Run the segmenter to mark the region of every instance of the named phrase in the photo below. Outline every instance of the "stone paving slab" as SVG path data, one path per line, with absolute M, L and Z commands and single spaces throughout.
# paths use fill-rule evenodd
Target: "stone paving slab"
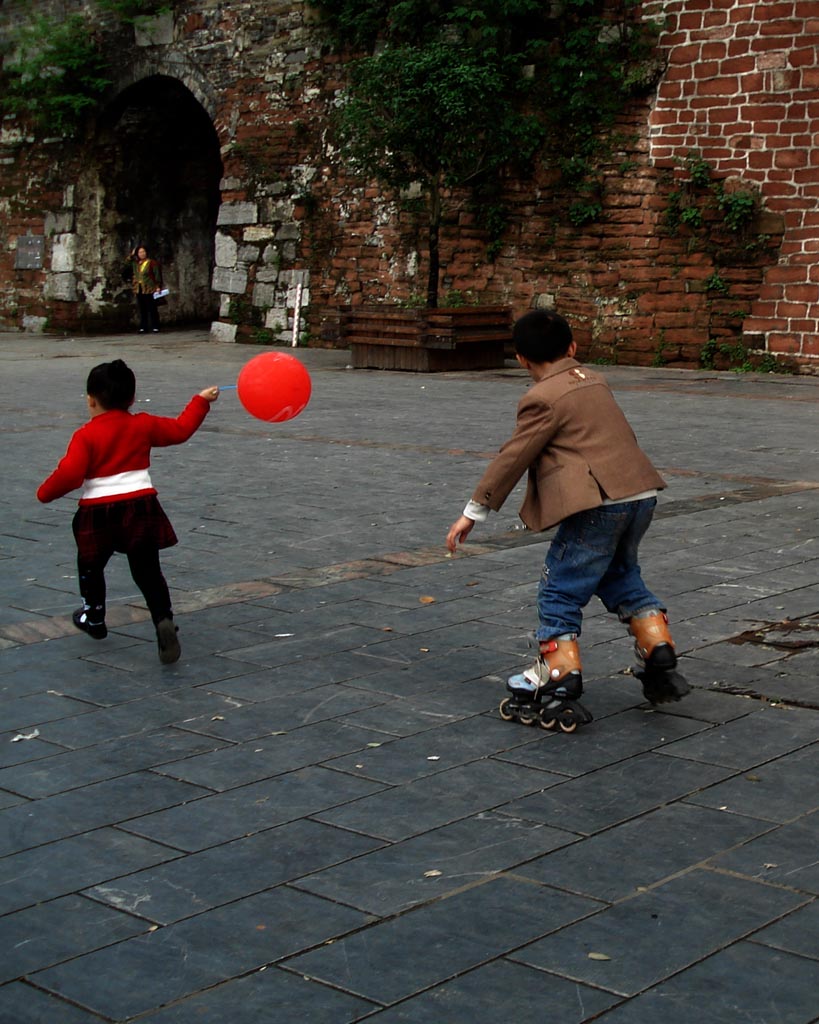
M 223 748 L 225 744 L 211 738 L 190 734 L 169 727 L 140 737 L 139 743 L 128 744 L 116 739 L 78 750 L 68 750 L 53 745 L 43 752 L 44 745 L 34 741 L 24 744 L 26 750 L 34 749 L 31 759 L 0 771 L 0 784 L 28 798 L 36 799 L 147 769 L 154 769 L 179 759 L 195 759 L 198 754 Z
M 0 860 L 0 914 L 34 906 L 55 898 L 79 892 L 85 887 L 178 857 L 180 852 L 112 828 L 101 828 L 91 832 L 55 841 L 35 849 L 9 855 Z
M 4 813 L 5 836 L 0 838 L 0 857 L 47 844 L 74 835 L 92 832 L 96 828 L 111 824 L 121 824 L 133 818 L 138 819 L 149 811 L 181 804 L 207 794 L 206 790 L 147 772 L 138 772 L 40 800 L 35 806 L 28 802 Z
M 77 895 L 68 895 L 0 917 L 0 942 L 4 950 L 0 979 L 4 982 L 11 981 L 39 969 L 148 931 L 150 926 L 148 921 Z M 0 999 L 6 990 L 0 989 Z
M 367 780 L 353 778 L 318 767 L 310 767 L 213 795 L 206 801 L 199 800 L 131 820 L 125 827 L 137 834 L 189 852 L 200 850 L 263 830 L 268 827 L 307 816 L 321 815 L 328 808 L 352 803 L 357 806 L 371 794 L 383 792 L 383 787 Z
M 570 832 L 492 812 L 483 812 L 478 815 L 449 824 L 382 848 L 364 858 L 313 872 L 297 880 L 298 887 L 384 917 L 453 893 L 468 885 L 496 875 L 543 853 L 561 848 L 577 841 L 578 836 Z
M 141 936 L 137 936 L 36 973 L 36 985 L 112 1019 L 127 1018 L 207 988 L 227 977 L 240 976 L 304 947 L 323 944 L 366 923 L 365 914 L 285 887 L 278 887 Z
M 812 902 L 770 926 L 756 933 L 753 940 L 771 947 L 811 958 L 819 945 L 819 904 Z
M 376 1019 L 383 1024 L 439 1024 L 442 1020 L 450 1024 L 472 1024 L 476 1020 L 503 1020 L 508 1018 L 513 1004 L 516 1024 L 541 1024 L 546 1020 L 559 1024 L 574 1024 L 596 1018 L 599 1013 L 618 1001 L 616 996 L 503 959 L 499 959 L 437 986 L 377 1015 Z
M 762 1021 L 785 1020 L 795 1024 L 808 1024 L 816 1020 L 815 961 L 767 949 L 752 943 L 740 942 L 709 957 L 672 978 L 614 1009 L 600 1018 L 608 1024 L 650 1024 L 662 1019 L 667 1024 L 685 1024 L 691 1020 L 692 1007 L 696 1007 L 696 1019 L 704 1024 L 722 1024 L 729 1021 Z
M 497 878 L 377 925 L 322 948 L 286 961 L 286 965 L 306 976 L 316 978 L 384 1004 L 393 1003 L 484 960 L 491 954 L 510 950 L 551 929 L 563 927 L 599 909 L 595 902 L 544 887 L 534 888 L 513 878 Z M 395 958 L 397 949 L 404 950 L 403 957 Z
M 816 857 L 816 840 L 819 827 L 819 812 L 813 811 L 808 814 L 768 832 L 740 847 L 727 850 L 713 858 L 714 866 L 754 878 L 768 881 L 772 884 L 792 887 L 798 891 L 819 895 L 819 861 Z
M 505 808 L 507 813 L 556 826 L 569 828 L 581 834 L 590 835 L 668 803 L 698 792 L 732 775 L 731 771 L 715 766 L 681 761 L 677 763 L 658 754 L 648 752 L 569 780 L 558 786 L 509 802 Z
M 380 843 L 349 832 L 342 832 L 306 819 L 300 820 L 205 849 L 190 856 L 132 874 L 111 884 L 95 886 L 84 894 L 115 908 L 123 909 L 157 923 L 168 924 L 301 877 L 306 872 L 320 871 L 336 862 L 359 863 L 354 859 L 380 847 Z
M 99 643 L 77 633 L 69 618 L 77 603 L 70 498 L 40 507 L 33 494 L 83 420 L 82 384 L 92 364 L 121 355 L 138 373 L 137 408 L 174 416 L 194 390 L 231 381 L 258 350 L 210 343 L 204 332 L 186 331 L 150 340 L 0 335 L 3 378 L 14 382 L 0 416 L 10 461 L 0 510 L 0 1024 L 278 1024 L 281 1020 L 329 1024 L 495 1024 L 496 1020 L 673 1024 L 816 1024 L 818 896 L 819 580 L 816 503 L 819 486 L 819 380 L 765 375 L 603 367 L 639 438 L 669 483 L 641 552 L 648 583 L 665 597 L 692 694 L 679 704 L 650 709 L 631 673 L 630 641 L 623 627 L 596 602 L 587 609 L 581 641 L 592 724 L 570 737 L 502 722 L 496 714 L 505 676 L 530 660 L 534 590 L 549 538 L 522 530 L 515 514 L 521 489 L 450 559 L 442 539 L 493 452 L 508 435 L 527 377 L 512 364 L 499 371 L 423 375 L 348 370 L 348 353 L 298 349 L 314 380 L 311 404 L 295 421 L 271 425 L 247 417 L 234 392 L 225 393 L 185 448 L 156 451 L 152 471 L 181 543 L 162 555 L 181 629 L 182 661 L 160 666 L 149 617 L 120 557 L 108 566 L 109 638 Z
M 276 968 L 269 968 L 224 984 L 201 995 L 196 995 L 156 1013 L 150 1013 L 140 1019 L 151 1024 L 223 1024 L 226 1020 L 234 1024 L 256 1024 L 267 1017 L 284 1012 L 290 1020 L 309 1021 L 313 1024 L 338 1024 L 362 1019 L 377 1007 L 369 1002 Z
M 516 869 L 517 873 L 543 884 L 553 885 L 611 903 L 628 898 L 678 874 L 697 867 L 714 855 L 739 847 L 758 836 L 767 834 L 773 828 L 769 822 L 694 806 L 682 802 L 664 806 L 576 843 L 569 857 L 548 853 Z
M 805 897 L 752 882 L 710 872 L 697 871 L 672 879 L 580 922 L 522 948 L 512 958 L 623 996 L 633 995 L 656 984 L 805 903 Z
M 207 787 L 216 792 L 225 792 L 247 784 L 269 779 L 313 765 L 322 763 L 340 754 L 365 749 L 369 743 L 378 743 L 390 738 L 343 722 L 323 720 L 289 732 L 284 729 L 259 739 L 227 745 L 212 742 L 206 752 L 183 758 L 161 766 L 160 770 L 165 774 Z

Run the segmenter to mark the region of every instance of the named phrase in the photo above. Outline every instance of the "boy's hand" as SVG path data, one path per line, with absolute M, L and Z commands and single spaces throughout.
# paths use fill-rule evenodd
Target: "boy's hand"
M 451 526 L 447 535 L 446 541 L 446 545 L 450 552 L 455 553 L 458 543 L 464 543 L 467 537 L 474 525 L 475 521 L 462 514 Z
M 210 403 L 215 402 L 219 395 L 219 388 L 214 385 L 203 390 L 198 395 Z

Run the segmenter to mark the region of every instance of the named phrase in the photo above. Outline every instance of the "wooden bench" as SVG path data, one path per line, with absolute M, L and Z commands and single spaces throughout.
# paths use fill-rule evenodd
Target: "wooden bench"
M 430 309 L 426 308 L 397 308 L 393 306 L 368 306 L 345 309 L 341 315 L 341 341 L 350 348 L 353 367 L 418 372 L 432 372 L 503 368 L 505 349 L 511 339 L 511 309 L 505 306 L 477 306 Z

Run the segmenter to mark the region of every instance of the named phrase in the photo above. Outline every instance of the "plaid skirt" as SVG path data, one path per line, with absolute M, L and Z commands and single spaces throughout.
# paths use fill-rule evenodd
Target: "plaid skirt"
M 72 526 L 78 550 L 78 559 L 82 562 L 94 562 L 101 558 L 108 558 L 114 552 L 126 553 L 145 545 L 159 549 L 167 548 L 176 544 L 178 539 L 172 526 L 154 493 L 124 500 L 79 506 L 74 516 Z

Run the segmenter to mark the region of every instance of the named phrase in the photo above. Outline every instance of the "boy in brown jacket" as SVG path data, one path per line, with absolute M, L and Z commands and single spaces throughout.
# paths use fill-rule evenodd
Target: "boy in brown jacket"
M 509 695 L 501 702 L 501 717 L 570 732 L 593 718 L 579 700 L 582 693 L 581 661 L 577 641 L 581 631 L 583 609 L 595 593 L 628 626 L 639 662 L 635 672 L 642 683 L 645 696 L 652 704 L 681 699 L 690 689 L 676 669 L 677 659 L 662 602 L 642 583 L 637 548 L 652 519 L 657 492 L 666 485 L 642 450 L 603 378 L 575 361 L 576 346 L 568 322 L 555 312 L 536 310 L 522 316 L 514 325 L 513 336 L 518 360 L 535 382 L 518 404 L 516 429 L 484 473 L 462 515 L 450 527 L 446 543 L 453 553 L 475 525 L 501 506 L 524 472 L 528 472 L 527 491 L 519 514 L 526 526 L 539 532 L 560 523 L 546 556 L 537 594 L 539 658 L 531 668 L 507 680 Z

